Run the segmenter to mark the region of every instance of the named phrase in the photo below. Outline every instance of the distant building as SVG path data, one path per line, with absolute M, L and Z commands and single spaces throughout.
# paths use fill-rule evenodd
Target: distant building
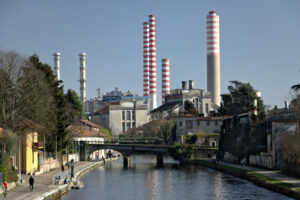
M 68 129 L 69 130 L 73 143 L 74 141 L 77 147 L 83 142 L 91 144 L 103 144 L 105 135 L 97 130 L 96 130 L 90 126 L 82 125 L 78 126 L 69 126 Z M 80 160 L 100 160 L 102 157 L 103 155 L 105 158 L 106 152 L 105 150 L 98 150 L 89 155 L 84 155 L 80 154 Z
M 173 116 L 177 116 L 179 113 L 180 103 L 176 102 L 171 102 L 173 103 L 167 103 L 163 104 L 157 108 L 150 112 L 151 121 L 152 120 L 159 120 L 167 118 Z
M 169 95 L 166 95 L 165 100 L 165 104 L 171 104 L 178 103 L 179 105 L 179 109 L 180 111 L 184 111 L 184 102 L 188 100 L 188 101 L 192 102 L 197 110 L 205 117 L 209 116 L 211 110 L 212 111 L 217 111 L 219 107 L 219 106 L 216 105 L 212 103 L 211 97 L 211 93 L 210 92 L 206 92 L 203 90 L 194 88 L 194 84 L 193 80 L 189 80 L 189 88 L 187 88 L 187 83 L 186 81 L 182 81 L 182 88 L 180 89 L 173 89 Z
M 220 133 L 221 131 L 221 127 L 223 123 L 223 120 L 227 118 L 227 116 L 213 117 L 198 117 L 194 115 L 190 114 L 185 114 L 177 117 L 176 120 L 177 129 L 176 133 L 177 139 L 178 141 L 182 142 L 182 136 L 187 135 L 191 135 L 201 133 Z
M 143 125 L 149 121 L 148 116 L 148 104 L 142 100 L 122 100 L 118 102 L 112 102 L 102 108 L 95 113 L 95 115 L 91 116 L 91 120 L 96 123 L 110 129 L 114 137 L 124 133 L 130 129 Z
M 105 93 L 101 96 L 102 95 L 98 94 L 98 97 L 93 99 L 87 100 L 85 104 L 85 109 L 88 115 L 92 115 L 97 111 L 98 111 L 105 106 L 112 102 L 119 102 L 123 100 L 142 101 L 144 101 L 146 104 L 148 101 L 148 97 L 142 96 L 140 96 L 129 91 L 128 91 L 124 93 L 119 90 L 117 86 L 113 91 L 106 93 Z

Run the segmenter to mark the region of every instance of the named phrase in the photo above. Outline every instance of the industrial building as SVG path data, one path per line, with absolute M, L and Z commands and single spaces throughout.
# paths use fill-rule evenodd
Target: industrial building
M 148 122 L 149 121 L 148 116 L 148 107 L 147 102 L 139 100 L 123 100 L 116 102 L 112 102 L 105 106 L 94 114 L 90 119 L 95 123 L 110 129 L 113 136 L 117 136 L 127 131 L 132 128 L 138 127 Z
M 220 48 L 219 41 L 220 43 L 219 36 L 219 17 L 216 13 L 216 11 L 210 11 L 206 18 L 207 38 L 207 91 L 211 93 L 212 102 L 216 105 L 220 106 Z

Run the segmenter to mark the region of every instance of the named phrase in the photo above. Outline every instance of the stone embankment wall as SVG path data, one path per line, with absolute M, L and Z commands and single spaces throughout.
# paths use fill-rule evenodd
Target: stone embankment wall
M 215 164 L 210 161 L 206 160 L 184 160 L 186 161 L 181 161 L 182 164 L 186 164 L 201 165 L 229 174 L 252 182 L 257 185 L 271 190 L 277 192 L 281 193 L 288 196 L 298 199 L 300 199 L 300 191 L 295 191 L 290 188 L 284 184 L 274 184 L 267 181 L 256 176 L 247 170 L 231 167 L 229 167 L 225 165 L 219 164 Z

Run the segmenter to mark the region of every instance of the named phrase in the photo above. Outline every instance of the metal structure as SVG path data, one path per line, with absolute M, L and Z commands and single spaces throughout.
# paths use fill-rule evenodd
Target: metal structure
M 149 75 L 150 77 L 149 70 L 149 24 L 148 22 L 144 22 L 143 25 L 143 80 L 144 96 L 149 96 Z
M 210 11 L 206 18 L 207 38 L 207 91 L 212 93 L 211 94 L 212 98 L 212 102 L 216 105 L 220 106 L 220 53 L 219 48 L 220 50 L 219 39 L 219 17 L 216 13 L 216 11 Z
M 86 99 L 86 55 L 85 53 L 81 53 L 79 54 L 80 66 L 80 81 L 79 79 L 80 85 L 80 99 L 83 105 L 85 103 Z
M 60 55 L 62 55 L 58 52 L 54 52 L 56 53 L 53 53 L 54 59 L 54 75 L 56 76 L 56 80 L 60 80 Z
M 156 85 L 157 87 L 156 80 L 156 23 L 155 15 L 149 15 L 149 60 L 149 70 L 150 74 L 149 78 L 150 78 L 149 84 L 150 84 L 149 88 L 150 92 L 149 97 L 149 109 L 152 110 L 156 108 L 157 106 L 157 94 Z
M 170 94 L 170 73 L 169 66 L 170 60 L 168 58 L 164 58 L 163 60 L 162 58 L 162 104 L 166 103 L 165 102 L 165 96 L 168 94 Z

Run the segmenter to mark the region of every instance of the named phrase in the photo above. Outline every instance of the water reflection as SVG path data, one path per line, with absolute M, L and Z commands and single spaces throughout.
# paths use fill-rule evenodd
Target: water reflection
M 207 168 L 196 166 L 186 166 L 182 167 L 177 165 L 173 160 L 169 159 L 163 168 L 156 168 L 156 161 L 155 157 L 149 157 L 133 156 L 130 165 L 127 169 L 123 169 L 123 164 L 122 159 L 112 163 L 107 162 L 105 166 L 101 166 L 82 177 L 81 179 L 86 186 L 81 190 L 73 190 L 63 197 L 62 200 L 79 200 L 83 199 L 87 200 L 91 199 L 104 200 L 138 200 L 142 199 L 149 200 L 194 200 L 198 199 L 205 200 L 215 199 L 219 200 L 234 199 L 270 199 L 290 199 L 287 197 L 256 186 L 251 183 Z

